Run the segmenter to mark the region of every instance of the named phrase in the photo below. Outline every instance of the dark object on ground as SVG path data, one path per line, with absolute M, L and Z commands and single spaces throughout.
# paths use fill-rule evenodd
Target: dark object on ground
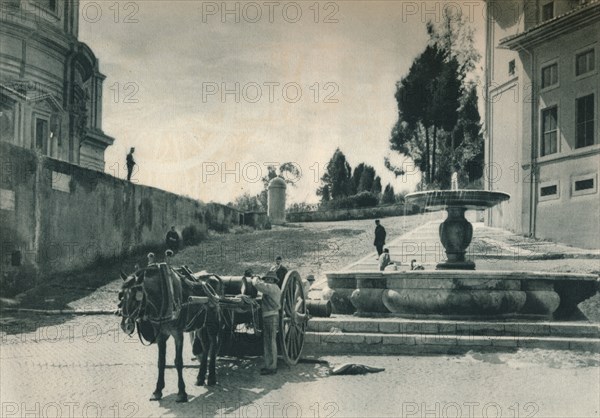
M 384 368 L 379 368 L 358 364 L 345 363 L 345 364 L 335 367 L 331 372 L 332 375 L 360 375 L 370 373 L 376 373 L 381 372 L 385 370 Z
M 329 362 L 327 360 L 308 358 L 300 358 L 298 361 L 298 363 L 310 364 L 320 364 L 329 366 Z

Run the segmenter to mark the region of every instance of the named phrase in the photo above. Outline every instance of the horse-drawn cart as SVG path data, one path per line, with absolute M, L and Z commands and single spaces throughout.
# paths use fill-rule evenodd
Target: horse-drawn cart
M 261 344 L 262 315 L 261 308 L 261 295 L 257 293 L 250 283 L 249 289 L 244 289 L 242 277 L 230 276 L 216 276 L 222 281 L 224 288 L 224 295 L 216 299 L 222 311 L 224 330 L 223 336 L 225 341 L 221 346 L 221 351 L 226 353 L 235 350 L 239 351 L 251 347 L 244 347 L 253 343 Z M 297 364 L 302 352 L 308 319 L 307 302 L 303 284 L 300 275 L 297 271 L 293 270 L 287 273 L 281 285 L 281 291 L 278 340 L 279 351 L 287 365 Z M 190 302 L 207 303 L 209 298 L 190 297 Z M 197 278 L 199 274 L 190 274 Z M 241 297 L 243 290 L 245 295 Z
M 196 381 L 197 385 L 213 385 L 217 383 L 216 368 L 216 358 L 220 348 L 237 347 L 245 350 L 250 346 L 235 338 L 244 330 L 256 337 L 261 337 L 262 320 L 261 297 L 253 286 L 240 277 L 222 277 L 205 272 L 193 273 L 188 267 L 172 268 L 170 264 L 170 255 L 167 251 L 167 262 L 155 263 L 153 253 L 148 266 L 128 275 L 122 273 L 123 284 L 119 294 L 118 313 L 121 317 L 121 327 L 126 334 L 131 335 L 137 330 L 141 342 L 158 345 L 159 373 L 155 390 L 150 400 L 161 400 L 164 381 L 166 342 L 172 335 L 175 341 L 175 365 L 178 375 L 178 388 L 177 402 L 188 401 L 183 378 L 183 346 L 184 332 L 194 332 L 194 343 L 198 342 L 201 349 L 200 367 Z M 280 352 L 285 362 L 290 365 L 296 364 L 301 356 L 308 319 L 307 300 L 299 272 L 289 271 L 281 284 L 278 342 Z M 254 338 L 255 347 L 262 343 L 262 338 Z M 222 344 L 223 337 L 229 337 L 229 343 Z

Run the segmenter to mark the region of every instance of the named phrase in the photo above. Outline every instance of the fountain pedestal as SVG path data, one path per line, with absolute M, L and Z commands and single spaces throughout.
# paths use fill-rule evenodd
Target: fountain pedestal
M 465 259 L 466 250 L 471 243 L 473 232 L 473 228 L 471 224 L 465 217 L 465 212 L 468 208 L 457 206 L 449 206 L 446 210 L 448 214 L 447 220 L 440 224 L 439 233 L 441 242 L 445 249 L 447 257 L 447 261 L 437 264 L 436 269 L 441 270 L 475 270 L 475 262 Z
M 440 226 L 439 230 L 440 240 L 446 251 L 447 260 L 436 265 L 437 270 L 475 270 L 475 263 L 465 258 L 466 250 L 471 242 L 473 231 L 472 225 L 465 217 L 466 210 L 480 210 L 492 207 L 511 198 L 508 194 L 501 192 L 478 190 L 438 190 L 413 193 L 406 196 L 406 200 L 430 211 L 441 210 L 446 210 L 448 217 Z

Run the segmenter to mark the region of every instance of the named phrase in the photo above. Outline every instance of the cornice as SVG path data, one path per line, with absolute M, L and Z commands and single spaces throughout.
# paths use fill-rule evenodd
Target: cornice
M 585 26 L 600 22 L 600 1 L 596 1 L 572 11 L 536 26 L 522 33 L 501 39 L 498 47 L 514 50 L 521 48 L 529 48 L 548 41 L 566 33 L 571 33 L 580 30 Z
M 82 144 L 87 143 L 94 146 L 99 147 L 103 149 L 113 144 L 114 140 L 115 139 L 105 134 L 101 130 L 97 129 L 91 129 L 87 128 L 85 132 L 84 136 L 81 142 Z

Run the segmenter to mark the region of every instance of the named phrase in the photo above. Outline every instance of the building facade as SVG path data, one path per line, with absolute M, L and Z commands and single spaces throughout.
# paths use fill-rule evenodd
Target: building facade
M 511 200 L 489 211 L 487 221 L 489 225 L 505 228 L 522 234 L 589 248 L 600 248 L 600 200 L 598 192 L 598 174 L 600 170 L 600 119 L 598 55 L 600 51 L 600 0 L 498 0 L 487 1 L 486 48 L 486 180 L 488 189 L 511 193 Z
M 113 143 L 113 139 L 102 131 L 102 84 L 105 77 L 100 73 L 98 60 L 88 46 L 78 40 L 79 0 L 1 0 L 0 5 L 0 140 L 33 150 L 49 157 L 104 172 L 104 153 L 106 148 Z

